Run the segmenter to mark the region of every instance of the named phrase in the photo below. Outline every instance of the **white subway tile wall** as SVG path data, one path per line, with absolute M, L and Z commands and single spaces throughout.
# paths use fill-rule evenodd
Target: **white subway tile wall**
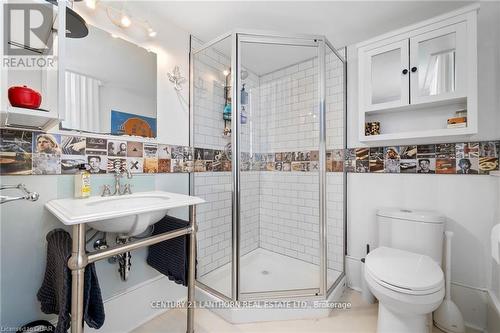
M 319 265 L 319 176 L 317 172 L 303 173 L 298 172 L 284 173 L 270 173 L 262 172 L 261 179 L 260 247 Z M 319 149 L 318 80 L 318 61 L 314 58 L 261 77 L 261 105 L 260 109 L 261 139 L 260 152 L 275 152 Z M 342 149 L 344 145 L 344 113 L 343 64 L 330 50 L 326 56 L 326 105 L 327 149 Z M 328 268 L 343 271 L 343 233 L 344 228 L 343 217 L 344 202 L 343 197 L 343 173 L 327 173 L 327 254 Z
M 215 149 L 222 149 L 230 141 L 223 136 L 223 125 L 222 114 L 225 104 L 224 94 L 225 78 L 224 71 L 230 69 L 230 60 L 222 54 L 218 52 L 212 47 L 207 49 L 196 54 L 194 60 L 194 83 L 194 146 L 199 147 Z
M 261 130 L 260 143 L 260 151 L 264 153 L 307 150 L 317 150 L 319 146 L 318 83 L 318 60 L 314 58 L 298 64 L 261 76 L 260 81 L 260 109 L 259 126 Z
M 197 241 L 198 277 L 200 278 L 207 273 L 222 266 L 231 260 L 232 225 L 231 172 L 209 173 L 194 174 L 194 194 L 205 199 L 207 203 L 199 207 L 197 218 L 199 229 Z M 196 54 L 194 60 L 194 73 L 193 77 L 194 91 L 194 147 L 207 148 L 218 150 L 223 150 L 230 140 L 223 135 L 224 123 L 222 116 L 225 105 L 225 96 L 224 92 L 226 77 L 223 72 L 230 69 L 230 59 L 212 47 Z
M 232 219 L 231 198 L 231 176 L 229 172 L 222 172 L 214 173 L 209 172 L 205 173 L 195 173 L 194 177 L 195 185 L 195 195 L 207 200 L 205 204 L 199 206 L 197 210 L 197 219 L 199 230 L 197 235 L 198 249 L 198 275 L 201 276 L 229 262 L 231 257 L 231 244 L 232 234 L 231 223 Z
M 261 176 L 260 197 L 261 204 L 260 217 L 260 247 L 282 254 L 315 264 L 319 264 L 319 180 L 317 172 L 306 173 L 294 172 L 263 172 Z
M 260 246 L 265 249 L 315 264 L 319 264 L 319 174 L 315 172 L 306 173 L 296 172 L 285 173 L 277 172 L 268 173 L 262 172 L 260 182 Z M 261 96 L 259 124 L 261 129 L 260 144 L 260 152 L 273 153 L 288 151 L 299 151 L 318 150 L 319 143 L 318 86 L 318 59 L 314 58 L 301 63 L 290 66 L 260 77 L 260 88 Z
M 211 271 L 218 268 L 231 261 L 232 218 L 231 213 L 231 174 L 227 172 L 213 174 L 195 174 L 195 194 L 204 197 L 208 202 L 206 211 L 202 210 L 198 216 L 198 220 L 200 231 L 198 239 L 198 275 L 202 276 Z M 230 136 L 223 136 L 224 124 L 222 116 L 226 101 L 224 96 L 225 78 L 223 71 L 230 69 L 230 59 L 212 47 L 196 55 L 194 66 L 194 143 L 196 147 L 224 150 L 230 141 Z M 241 181 L 242 196 L 241 215 L 243 220 L 240 239 L 241 245 L 240 250 L 242 255 L 258 247 L 259 213 L 259 200 L 258 193 L 260 172 L 247 172 Z M 258 77 L 249 71 L 249 76 L 245 81 L 247 90 L 252 98 L 252 103 L 259 100 Z M 242 151 L 253 153 L 254 146 L 251 141 L 250 127 L 242 127 L 241 142 Z M 253 103 L 247 106 L 247 116 L 251 119 L 253 110 Z

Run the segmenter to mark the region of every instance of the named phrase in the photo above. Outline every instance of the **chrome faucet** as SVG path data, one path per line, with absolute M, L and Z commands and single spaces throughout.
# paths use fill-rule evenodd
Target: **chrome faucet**
M 109 185 L 104 185 L 103 191 L 101 196 L 112 196 L 119 195 L 132 194 L 131 188 L 131 184 L 125 184 L 122 191 L 121 179 L 125 173 L 127 175 L 127 179 L 132 179 L 133 175 L 128 168 L 122 168 L 119 166 L 115 166 L 114 171 L 114 177 L 115 181 L 114 186 L 114 191 L 112 194 Z
M 114 191 L 112 195 L 118 195 L 131 194 L 130 184 L 125 184 L 123 192 L 121 189 L 121 179 L 124 174 L 125 174 L 127 175 L 127 179 L 131 179 L 133 177 L 132 174 L 129 169 L 125 167 L 124 169 L 120 168 L 115 168 L 114 178 L 115 180 Z

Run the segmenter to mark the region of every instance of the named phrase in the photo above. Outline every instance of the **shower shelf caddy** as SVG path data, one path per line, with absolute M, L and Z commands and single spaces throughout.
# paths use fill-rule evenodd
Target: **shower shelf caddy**
M 228 106 L 232 106 L 231 100 L 232 90 L 232 85 L 229 83 L 231 79 L 231 70 L 227 76 L 226 74 L 224 89 L 224 109 Z M 227 120 L 223 111 L 224 128 L 223 135 L 225 137 L 230 137 L 231 133 L 232 108 L 229 119 Z M 240 123 L 244 125 L 248 122 L 248 115 L 246 109 L 248 104 L 241 104 L 242 111 L 241 115 L 241 119 Z M 243 93 L 243 89 L 240 93 L 241 94 Z

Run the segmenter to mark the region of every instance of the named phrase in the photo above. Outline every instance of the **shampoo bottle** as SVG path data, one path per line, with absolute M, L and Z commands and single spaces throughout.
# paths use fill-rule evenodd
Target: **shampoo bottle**
M 86 168 L 85 164 L 80 164 L 82 165 L 79 165 L 77 173 L 75 174 L 74 187 L 75 192 L 74 193 L 75 198 L 86 198 L 90 197 L 90 174 L 86 169 Z

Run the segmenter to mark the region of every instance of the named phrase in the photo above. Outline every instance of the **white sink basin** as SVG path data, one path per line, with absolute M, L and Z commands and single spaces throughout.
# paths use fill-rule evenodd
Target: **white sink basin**
M 129 195 L 104 197 L 93 197 L 86 199 L 59 199 L 50 201 L 45 204 L 48 210 L 56 216 L 60 221 L 66 225 L 72 225 L 86 223 L 91 227 L 100 231 L 117 233 L 128 236 L 134 236 L 143 232 L 151 225 L 157 222 L 164 217 L 169 209 L 204 203 L 203 199 L 191 196 L 161 191 L 153 191 L 151 192 L 142 192 Z

